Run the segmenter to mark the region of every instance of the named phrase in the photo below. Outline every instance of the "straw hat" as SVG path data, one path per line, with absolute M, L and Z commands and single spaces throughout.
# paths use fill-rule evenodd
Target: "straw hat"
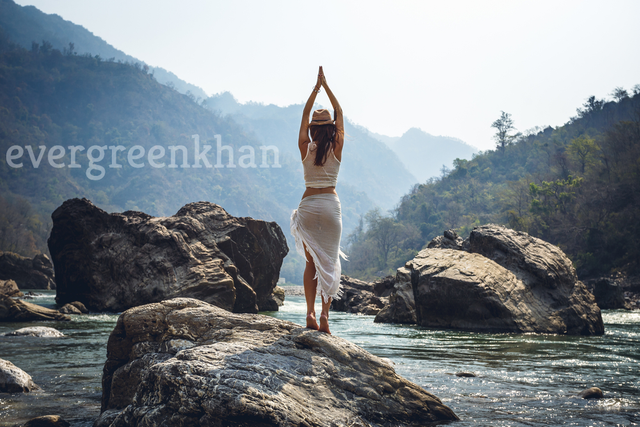
M 333 124 L 334 121 L 330 112 L 326 109 L 319 109 L 314 111 L 312 117 L 312 121 L 308 125 L 320 125 Z

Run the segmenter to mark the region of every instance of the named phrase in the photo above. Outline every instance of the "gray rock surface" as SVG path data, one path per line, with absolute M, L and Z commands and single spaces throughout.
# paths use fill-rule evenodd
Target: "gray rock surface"
M 48 243 L 56 269 L 57 301 L 61 305 L 78 300 L 93 311 L 121 311 L 130 307 L 180 296 L 197 298 L 234 312 L 254 312 L 267 309 L 278 310 L 272 292 L 277 282 L 282 261 L 288 250 L 285 237 L 277 223 L 231 216 L 219 206 L 208 202 L 191 203 L 183 207 L 172 217 L 153 217 L 141 212 L 107 213 L 85 199 L 66 200 L 52 215 L 53 227 Z
M 340 281 L 341 281 L 341 288 L 343 293 L 340 299 L 332 301 L 331 310 L 352 313 L 368 315 L 377 315 L 386 303 L 387 298 L 381 297 L 377 297 L 374 293 L 374 286 L 370 283 L 355 279 L 342 274 Z
M 37 326 L 35 327 L 27 327 L 23 328 L 10 332 L 4 334 L 4 336 L 30 336 L 34 337 L 55 338 L 64 337 L 63 333 L 53 328 L 47 327 Z
M 378 279 L 373 282 L 372 283 L 374 295 L 378 297 L 388 297 L 392 292 L 394 288 L 396 279 L 394 276 L 389 275 L 385 277 Z
M 0 280 L 0 295 L 11 297 L 20 297 L 25 296 L 19 289 L 15 281 L 13 280 Z
M 83 313 L 78 309 L 78 308 L 73 305 L 69 303 L 70 304 L 66 304 L 60 308 L 59 307 L 59 312 L 60 312 L 64 314 L 74 314 L 79 315 Z
M 80 313 L 85 314 L 89 312 L 89 310 L 85 307 L 83 303 L 79 301 L 74 301 L 68 304 L 76 308 Z
M 493 332 L 528 332 L 593 335 L 604 334 L 604 329 L 600 311 L 593 297 L 578 279 L 571 263 L 560 249 L 528 234 L 493 225 L 474 228 L 469 239 L 469 248 L 473 253 L 448 249 L 425 249 L 406 265 L 411 272 L 418 324 L 423 326 Z
M 9 361 L 0 358 L 0 393 L 17 393 L 28 392 L 39 389 L 41 388 L 33 382 L 32 377 Z
M 108 359 L 104 367 L 102 413 L 95 425 L 116 427 L 149 425 L 194 426 L 294 426 L 321 427 L 342 425 L 383 426 L 421 426 L 431 422 L 457 419 L 454 413 L 435 396 L 397 375 L 391 365 L 351 343 L 338 337 L 307 329 L 293 323 L 261 315 L 230 313 L 196 299 L 179 298 L 129 309 L 121 315 L 108 343 Z
M 66 321 L 70 320 L 70 317 L 57 311 L 24 301 L 20 300 L 15 300 L 9 297 L 3 296 L 0 295 L 0 321 L 23 322 L 45 320 L 62 320 Z
M 452 249 L 446 249 L 452 245 L 431 244 L 405 265 L 404 280 L 410 280 L 415 302 L 417 324 L 427 327 L 448 328 L 488 332 L 531 332 L 561 334 L 599 335 L 605 333 L 600 310 L 582 282 L 578 280 L 571 262 L 558 247 L 524 233 L 493 225 L 487 225 L 473 229 L 468 240 Z M 396 322 L 407 309 L 392 311 L 399 303 L 392 292 L 388 306 L 376 320 L 389 323 Z M 454 242 L 452 233 L 444 232 L 449 236 L 442 238 Z M 410 300 L 405 298 L 401 305 L 410 307 Z
M 54 278 L 54 273 L 53 266 L 49 257 L 45 254 L 39 254 L 32 258 L 26 257 L 10 252 L 4 252 L 0 251 L 0 280 L 14 280 L 20 289 L 56 289 L 56 284 Z
M 276 286 L 273 291 L 273 295 L 276 302 L 277 302 L 278 306 L 280 306 L 284 305 L 285 297 L 285 291 L 282 287 L 278 286 Z
M 389 295 L 388 302 L 385 306 L 376 316 L 374 320 L 375 323 L 387 323 L 410 324 L 416 324 L 417 320 L 414 295 L 411 280 L 411 275 L 409 269 L 402 267 L 397 270 L 393 292 Z

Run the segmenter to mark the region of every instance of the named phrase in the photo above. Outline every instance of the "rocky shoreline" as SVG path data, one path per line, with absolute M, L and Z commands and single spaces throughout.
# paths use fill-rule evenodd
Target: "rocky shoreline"
M 250 313 L 276 310 L 288 296 L 304 296 L 303 286 L 276 287 L 280 266 L 288 249 L 280 228 L 273 223 L 232 217 L 217 205 L 201 202 L 187 205 L 171 218 L 155 218 L 140 212 L 107 215 L 84 198 L 67 201 L 54 214 L 54 228 L 49 242 L 58 276 L 48 275 L 47 256 L 24 259 L 1 253 L 7 266 L 30 264 L 36 276 L 24 269 L 0 281 L 0 321 L 71 320 L 71 316 L 89 312 L 83 301 L 96 311 L 126 309 L 108 341 L 108 359 L 104 367 L 102 413 L 94 426 L 132 426 L 141 423 L 222 423 L 238 427 L 254 425 L 344 425 L 383 426 L 391 422 L 409 426 L 458 418 L 436 397 L 395 374 L 391 365 L 343 339 L 305 329 L 292 323 Z M 619 276 L 580 282 L 568 258 L 556 247 L 523 233 L 492 225 L 475 228 L 466 241 L 449 230 L 429 243 L 426 248 L 393 275 L 370 283 L 342 275 L 343 298 L 332 302 L 333 311 L 373 315 L 376 323 L 404 323 L 432 328 L 461 329 L 466 331 L 598 335 L 605 332 L 599 308 L 639 308 L 640 287 Z M 58 311 L 26 302 L 17 282 L 30 283 L 25 277 L 33 277 L 57 288 Z M 5 383 L 11 392 L 27 392 L 38 389 L 29 376 L 7 361 L 1 361 L 0 378 L 18 378 Z M 27 327 L 3 335 L 8 337 L 61 338 L 65 335 L 48 327 Z M 331 415 L 307 408 L 310 398 L 314 406 L 332 408 Z M 597 388 L 583 391 L 585 398 L 602 397 Z M 460 371 L 458 377 L 471 377 Z

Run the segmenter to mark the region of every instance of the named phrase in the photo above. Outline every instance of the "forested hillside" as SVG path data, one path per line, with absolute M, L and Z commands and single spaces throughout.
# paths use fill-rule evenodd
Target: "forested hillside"
M 26 210 L 24 199 L 40 214 L 39 223 L 48 223 L 48 215 L 68 197 L 86 196 L 107 210 L 139 209 L 154 215 L 171 215 L 186 202 L 208 200 L 221 204 L 234 215 L 248 215 L 284 223 L 290 214 L 288 205 L 299 195 L 299 187 L 293 184 L 296 170 L 285 162 L 274 168 L 273 150 L 267 151 L 266 168 L 254 167 L 245 168 L 239 163 L 242 147 L 252 147 L 257 165 L 263 165 L 261 145 L 233 121 L 223 119 L 203 108 L 188 97 L 160 84 L 141 67 L 99 60 L 94 57 L 63 54 L 46 43 L 29 51 L 12 45 L 4 38 L 0 41 L 0 142 L 3 155 L 0 167 L 0 183 L 2 195 L 11 206 L 22 206 L 19 211 Z M 221 167 L 216 167 L 217 135 L 221 135 L 221 143 L 230 148 L 222 152 Z M 195 160 L 206 144 L 213 146 L 205 159 Z M 39 251 L 44 249 L 45 229 L 36 240 Z M 170 146 L 183 146 L 187 156 L 179 149 L 172 160 Z M 236 167 L 228 168 L 229 150 L 233 154 Z M 199 151 L 192 135 L 199 135 Z
M 90 55 L 77 55 L 55 49 L 46 41 L 27 51 L 0 35 L 0 145 L 3 155 L 0 161 L 0 250 L 10 250 L 26 255 L 47 251 L 46 242 L 51 225 L 50 215 L 65 199 L 85 196 L 107 211 L 139 210 L 154 215 L 172 215 L 186 203 L 203 200 L 218 203 L 232 214 L 277 221 L 288 237 L 290 214 L 297 205 L 304 190 L 299 154 L 280 153 L 278 147 L 228 118 L 223 118 L 199 104 L 193 98 L 160 84 L 140 65 L 105 61 Z M 376 183 L 376 174 L 361 179 L 361 189 L 344 182 L 339 189 L 343 206 L 344 230 L 353 230 L 362 214 L 376 205 L 362 190 L 366 185 L 369 191 Z M 300 282 L 305 260 L 293 253 L 284 263 L 282 275 L 289 280 Z M 344 175 L 357 175 L 358 162 L 342 165 Z M 352 140 L 350 150 L 357 151 L 365 148 L 368 141 Z M 403 186 L 409 187 L 411 182 L 407 178 Z M 208 144 L 209 151 L 202 155 Z
M 451 227 L 465 238 L 474 226 L 489 223 L 496 223 L 527 232 L 559 246 L 569 255 L 583 277 L 619 271 L 638 274 L 640 266 L 640 132 L 640 85 L 636 85 L 631 94 L 619 87 L 613 91 L 614 101 L 607 102 L 590 97 L 567 124 L 554 129 L 550 127 L 523 135 L 509 128 L 497 137 L 497 148 L 474 156 L 472 160 L 456 160 L 451 172 L 420 185 L 404 196 L 393 216 L 388 217 L 375 210 L 368 212 L 359 228 L 348 238 L 350 262 L 345 264 L 346 272 L 357 277 L 368 278 L 391 271 L 408 260 L 434 237 Z
M 32 6 L 20 6 L 12 0 L 0 0 L 0 26 L 4 31 L 6 36 L 19 45 L 30 50 L 33 42 L 40 43 L 44 40 L 51 44 L 52 48 L 80 55 L 86 54 L 97 55 L 105 60 L 144 64 L 144 62 L 129 55 L 115 48 L 83 27 L 66 20 L 56 14 L 47 14 Z M 182 93 L 188 94 L 196 99 L 199 97 L 203 99 L 207 97 L 206 93 L 200 88 L 181 80 L 174 74 L 160 67 L 150 67 L 149 71 L 160 83 L 168 85 Z

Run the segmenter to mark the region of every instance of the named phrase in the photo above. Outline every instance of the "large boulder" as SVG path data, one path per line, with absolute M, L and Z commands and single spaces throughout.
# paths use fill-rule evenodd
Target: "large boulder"
M 357 314 L 376 315 L 385 305 L 387 298 L 379 297 L 374 294 L 374 288 L 373 284 L 349 277 L 350 276 L 342 275 L 340 280 L 341 284 L 342 296 L 338 299 L 332 300 L 331 306 L 331 310 Z
M 26 257 L 10 252 L 4 252 L 0 251 L 0 280 L 14 280 L 20 289 L 56 289 L 56 284 L 54 277 L 54 273 L 53 266 L 49 257 L 45 254 L 39 254 L 32 258 Z
M 18 393 L 29 392 L 34 390 L 41 389 L 33 381 L 31 376 L 24 371 L 13 364 L 9 361 L 0 358 L 0 393 Z
M 79 300 L 91 311 L 122 311 L 130 307 L 177 297 L 193 297 L 236 312 L 255 312 L 266 309 L 277 310 L 272 294 L 277 282 L 282 261 L 288 250 L 285 237 L 277 223 L 230 216 L 221 206 L 207 202 L 192 203 L 184 206 L 172 217 L 153 217 L 141 212 L 108 213 L 96 207 L 88 199 L 72 199 L 66 201 L 52 213 L 53 226 L 48 243 L 55 267 L 58 288 L 56 301 L 61 305 Z
M 11 297 L 20 297 L 25 296 L 19 289 L 15 281 L 13 280 L 0 280 L 0 295 Z
M 385 306 L 376 316 L 374 320 L 375 323 L 387 323 L 410 324 L 417 324 L 415 301 L 411 280 L 411 272 L 406 268 L 401 266 L 397 271 L 393 289 L 389 295 L 388 302 Z
M 605 333 L 600 311 L 593 297 L 578 279 L 571 262 L 558 247 L 526 234 L 495 225 L 476 227 L 471 233 L 468 242 L 469 252 L 449 249 L 425 249 L 406 265 L 411 275 L 416 307 L 417 323 L 423 326 L 493 332 L 532 332 L 562 334 L 598 335 Z
M 102 415 L 94 425 L 116 427 L 150 425 L 201 426 L 311 426 L 350 425 L 373 426 L 391 425 L 420 426 L 434 422 L 457 419 L 456 415 L 435 396 L 396 374 L 390 364 L 341 338 L 302 327 L 293 323 L 261 315 L 231 313 L 201 301 L 187 298 L 179 298 L 129 309 L 121 315 L 109 339 L 103 377 Z
M 0 321 L 7 322 L 22 322 L 51 320 L 62 321 L 66 321 L 70 320 L 70 317 L 55 310 L 49 309 L 42 306 L 0 295 Z

